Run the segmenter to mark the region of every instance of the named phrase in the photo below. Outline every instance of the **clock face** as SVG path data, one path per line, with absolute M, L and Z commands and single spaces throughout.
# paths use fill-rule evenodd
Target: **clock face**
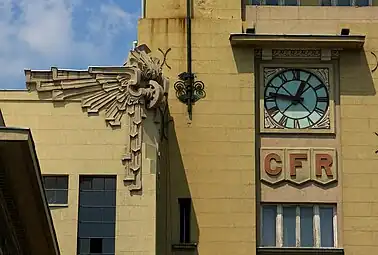
M 329 94 L 327 86 L 324 83 L 317 75 L 306 70 L 298 69 L 286 69 L 278 73 L 271 78 L 266 85 L 264 93 L 264 103 L 265 109 L 271 120 L 278 126 L 282 128 L 295 129 L 301 129 L 310 128 L 315 125 L 326 116 L 329 106 Z

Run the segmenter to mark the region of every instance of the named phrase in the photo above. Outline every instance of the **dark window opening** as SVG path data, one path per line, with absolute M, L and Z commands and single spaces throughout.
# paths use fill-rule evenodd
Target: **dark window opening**
M 251 0 L 248 2 L 252 5 L 260 5 L 261 4 L 261 0 Z
M 102 238 L 93 238 L 91 239 L 90 240 L 90 253 L 101 253 L 103 252 L 102 247 Z
M 62 204 L 64 205 L 68 203 L 68 176 L 63 176 L 45 175 L 47 176 L 43 176 L 43 181 L 46 197 L 49 205 L 53 205 Z
M 180 212 L 180 243 L 190 243 L 190 238 L 191 212 L 191 199 L 189 198 L 181 198 L 177 201 L 179 202 Z

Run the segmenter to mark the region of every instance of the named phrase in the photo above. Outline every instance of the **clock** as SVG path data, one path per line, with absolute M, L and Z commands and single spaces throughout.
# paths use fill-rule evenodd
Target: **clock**
M 329 110 L 330 104 L 329 87 L 326 81 L 318 74 L 309 70 L 301 69 L 282 69 L 272 74 L 265 84 L 264 95 L 264 107 L 265 119 L 269 121 L 270 126 L 281 129 L 299 129 L 320 128 L 329 127 Z

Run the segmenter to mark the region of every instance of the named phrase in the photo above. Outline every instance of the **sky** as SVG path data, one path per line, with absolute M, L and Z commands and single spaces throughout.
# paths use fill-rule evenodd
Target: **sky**
M 97 66 L 122 65 L 127 57 L 133 42 L 137 37 L 137 21 L 140 15 L 140 0 L 0 0 L 0 89 L 26 89 L 24 69 L 37 69 L 48 70 L 53 66 L 70 69 L 86 69 L 90 66 Z

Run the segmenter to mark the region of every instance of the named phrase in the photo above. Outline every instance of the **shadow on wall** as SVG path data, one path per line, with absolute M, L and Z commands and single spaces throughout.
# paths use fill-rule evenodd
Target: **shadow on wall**
M 157 222 L 159 222 L 157 228 L 157 254 L 168 255 L 198 255 L 197 245 L 199 238 L 199 229 L 195 210 L 192 203 L 187 207 L 190 209 L 190 228 L 189 238 L 184 237 L 185 242 L 179 240 L 183 238 L 182 233 L 185 222 L 185 217 L 179 202 L 182 199 L 191 199 L 191 195 L 185 171 L 181 153 L 175 130 L 174 122 L 170 120 L 168 130 L 168 140 L 164 140 L 164 148 L 161 154 L 161 169 L 158 182 L 157 209 Z
M 378 56 L 371 52 L 359 51 L 340 51 L 339 65 L 340 77 L 340 96 L 372 96 L 376 94 L 376 91 L 374 86 L 373 75 L 376 71 L 378 74 Z M 232 47 L 233 54 L 236 67 L 238 73 L 255 73 L 254 64 L 254 49 L 245 47 Z M 336 100 L 336 104 L 341 103 Z
M 371 52 L 359 51 L 342 51 L 340 54 L 339 64 L 340 68 L 340 95 L 353 96 L 372 96 L 376 94 L 376 91 L 374 86 L 373 75 L 374 72 L 378 72 L 377 67 L 378 63 L 378 59 Z M 369 65 L 368 58 L 372 60 L 372 65 Z

